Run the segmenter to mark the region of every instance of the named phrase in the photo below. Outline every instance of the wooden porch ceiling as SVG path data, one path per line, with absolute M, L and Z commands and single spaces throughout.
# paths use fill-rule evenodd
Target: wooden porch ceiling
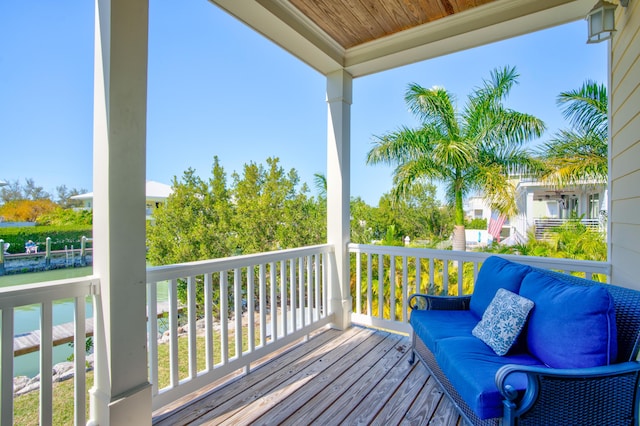
M 584 18 L 596 0 L 339 0 L 208 0 L 213 3 L 285 49 L 323 74 L 344 70 L 356 77 L 389 69 L 562 24 Z
M 297 8 L 314 23 L 345 49 L 349 48 L 431 22 L 449 16 L 456 14 L 495 0 L 388 0 L 381 1 L 361 0 L 345 1 L 341 0 L 291 0 L 291 4 Z

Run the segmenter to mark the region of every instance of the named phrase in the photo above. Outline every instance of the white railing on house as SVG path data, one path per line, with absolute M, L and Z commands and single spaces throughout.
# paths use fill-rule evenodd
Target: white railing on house
M 148 318 L 158 317 L 158 306 L 165 306 L 166 313 L 159 316 L 160 321 L 148 321 L 149 380 L 152 384 L 153 408 L 157 409 L 176 399 L 237 371 L 248 372 L 253 363 L 331 322 L 333 317 L 329 311 L 330 274 L 334 253 L 332 245 L 320 245 L 310 247 L 227 258 L 147 268 Z M 168 359 L 168 365 L 158 365 L 161 359 Z M 159 345 L 157 341 L 165 339 L 169 345 Z M 178 339 L 179 334 L 185 335 L 185 339 Z
M 388 329 L 403 333 L 409 333 L 411 329 L 408 323 L 408 296 L 415 292 L 454 295 L 471 294 L 481 263 L 492 253 L 454 251 L 370 245 L 349 244 L 351 267 L 351 290 L 353 301 L 352 323 L 357 324 Z M 499 255 L 508 259 L 528 265 L 570 273 L 576 272 L 589 279 L 597 277 L 608 281 L 610 274 L 610 264 L 602 262 L 509 255 Z
M 575 222 L 575 219 L 545 218 L 534 218 L 535 236 L 536 240 L 546 240 L 550 239 L 550 232 L 559 227 L 571 222 Z M 578 221 L 586 227 L 593 230 L 604 230 L 605 224 L 598 218 L 583 218 Z
M 53 365 L 54 327 L 53 310 L 54 302 L 67 299 L 73 299 L 74 324 L 73 331 L 75 375 L 74 380 L 74 424 L 86 424 L 86 375 L 85 370 L 86 298 L 93 294 L 98 285 L 98 278 L 90 276 L 85 277 L 10 287 L 0 288 L 1 331 L 0 368 L 2 373 L 0 387 L 0 425 L 11 425 L 14 421 L 14 385 L 13 381 L 14 371 L 14 313 L 17 308 L 33 305 L 39 309 L 40 321 L 40 345 L 39 349 L 40 383 L 39 424 L 53 424 L 53 396 L 52 369 Z M 34 406 L 34 416 L 36 411 Z

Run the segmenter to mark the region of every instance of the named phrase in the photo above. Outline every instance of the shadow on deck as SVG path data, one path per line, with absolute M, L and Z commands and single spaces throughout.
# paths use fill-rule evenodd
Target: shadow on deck
M 410 342 L 407 337 L 360 327 L 353 327 L 343 332 L 329 329 L 315 335 L 307 341 L 284 352 L 244 376 L 212 389 L 206 389 L 179 400 L 154 414 L 154 425 L 175 425 L 198 424 L 234 425 L 245 424 L 268 425 L 284 424 L 297 425 L 308 424 L 329 425 L 358 424 L 395 425 L 399 424 L 462 425 L 461 419 L 438 385 L 419 362 L 409 366 Z

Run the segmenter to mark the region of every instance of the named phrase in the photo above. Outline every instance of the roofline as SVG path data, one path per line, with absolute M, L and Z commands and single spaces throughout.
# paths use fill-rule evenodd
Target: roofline
M 548 28 L 584 18 L 591 7 L 593 0 L 500 0 L 361 45 L 348 49 L 342 48 L 323 31 L 286 0 L 258 0 L 251 2 L 232 0 L 208 0 L 224 10 L 324 75 L 344 69 L 355 78 L 399 67 L 405 65 Z

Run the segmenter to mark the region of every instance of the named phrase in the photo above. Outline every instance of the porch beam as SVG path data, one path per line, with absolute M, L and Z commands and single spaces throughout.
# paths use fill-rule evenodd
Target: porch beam
M 145 203 L 146 119 L 148 30 L 148 0 L 96 0 L 95 15 L 94 150 L 93 170 L 94 204 L 93 212 L 94 236 L 94 272 L 100 279 L 99 293 L 95 298 L 95 384 L 91 391 L 91 424 L 151 424 L 151 390 L 147 374 L 145 292 L 146 271 L 145 256 Z
M 341 330 L 350 327 L 350 316 L 352 309 L 349 280 L 349 260 L 348 245 L 350 241 L 350 126 L 351 116 L 350 111 L 352 100 L 352 85 L 353 77 L 343 69 L 327 75 L 328 130 L 327 151 L 327 233 L 328 243 L 333 244 L 335 248 L 335 264 L 332 270 L 330 292 L 330 302 L 332 311 L 335 315 L 336 320 L 334 325 Z

